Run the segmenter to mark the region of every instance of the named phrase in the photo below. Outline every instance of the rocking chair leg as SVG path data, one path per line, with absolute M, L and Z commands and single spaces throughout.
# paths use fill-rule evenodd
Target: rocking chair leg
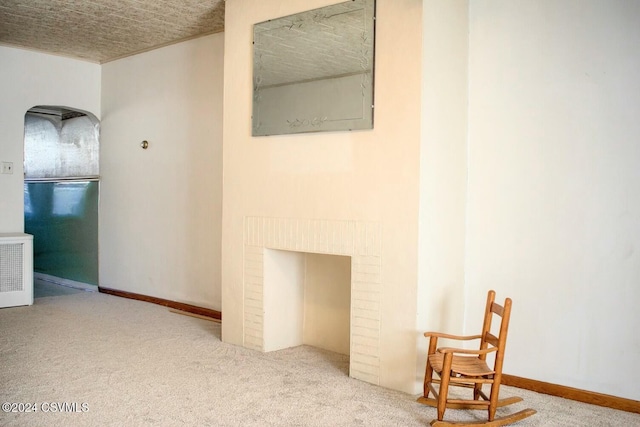
M 428 398 L 430 392 L 430 388 L 429 386 L 432 381 L 433 372 L 433 368 L 431 366 L 429 362 L 427 362 L 423 390 L 423 397 Z
M 488 409 L 489 415 L 488 421 L 493 421 L 495 417 L 496 412 L 498 405 L 498 398 L 500 386 L 500 378 L 497 379 L 498 382 L 492 386 L 490 396 L 490 404 Z
M 482 384 L 480 383 L 474 385 L 474 389 L 473 396 L 474 400 L 479 400 L 481 395 Z
M 437 419 L 441 421 L 443 420 L 446 407 L 446 401 L 448 393 L 449 380 L 449 376 L 445 375 L 441 378 L 440 389 L 438 394 L 437 411 Z
M 443 421 L 445 411 L 451 372 L 451 368 L 453 356 L 451 353 L 447 353 L 444 358 L 442 374 L 441 373 L 440 388 L 438 398 L 437 412 L 438 416 L 438 420 Z
M 427 359 L 425 371 L 425 377 L 424 381 L 423 394 L 424 398 L 428 398 L 430 392 L 430 388 L 429 386 L 432 381 L 433 373 L 433 368 L 429 360 L 429 355 L 435 353 L 437 346 L 437 337 L 431 337 L 429 341 L 429 346 L 427 355 Z

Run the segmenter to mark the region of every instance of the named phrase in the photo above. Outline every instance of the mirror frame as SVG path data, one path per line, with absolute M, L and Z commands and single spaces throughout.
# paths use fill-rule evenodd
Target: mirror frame
M 253 31 L 253 77 L 252 136 L 262 136 L 314 132 L 363 130 L 373 128 L 374 108 L 375 30 L 376 0 L 351 0 L 254 24 Z M 349 50 L 358 53 L 347 56 L 339 47 L 323 43 L 334 39 L 343 43 L 347 35 L 352 40 L 356 31 L 358 44 L 348 43 Z M 338 64 L 335 68 L 345 67 L 327 75 L 318 73 L 326 62 L 326 51 L 333 55 L 329 62 Z M 358 16 L 357 26 L 352 25 L 354 21 L 342 22 L 340 15 Z M 314 55 L 314 50 L 323 50 L 325 60 L 319 55 Z M 291 64 L 285 76 L 281 68 L 287 64 Z M 268 39 L 275 39 L 277 43 L 269 44 Z M 311 48 L 303 49 L 305 43 L 308 47 L 311 41 Z

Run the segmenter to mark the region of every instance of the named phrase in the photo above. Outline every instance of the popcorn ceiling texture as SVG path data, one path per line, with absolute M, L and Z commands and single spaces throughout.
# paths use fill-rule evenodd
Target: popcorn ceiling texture
M 3 0 L 0 4 L 0 44 L 15 47 L 32 49 L 54 54 L 102 63 L 202 35 L 224 31 L 224 0 L 72 0 Z

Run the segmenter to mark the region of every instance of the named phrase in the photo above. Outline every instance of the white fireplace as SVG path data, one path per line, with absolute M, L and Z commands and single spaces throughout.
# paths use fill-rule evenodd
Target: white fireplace
M 350 376 L 379 385 L 380 373 L 380 336 L 381 246 L 379 224 L 373 222 L 253 217 L 246 217 L 244 230 L 244 346 L 261 351 L 270 351 L 303 344 L 313 345 L 342 353 L 348 353 L 350 357 Z M 349 270 L 350 274 L 332 272 L 334 276 L 327 279 L 314 279 L 316 283 L 306 284 L 308 273 L 315 277 L 320 270 L 333 265 L 338 270 Z M 323 302 L 333 307 L 305 307 L 305 298 Z M 323 286 L 333 286 L 329 296 L 321 296 Z M 341 301 L 339 296 L 350 298 L 347 302 Z M 336 256 L 332 257 L 314 256 L 320 254 Z M 322 324 L 322 317 L 329 322 Z M 343 285 L 350 289 L 340 289 Z

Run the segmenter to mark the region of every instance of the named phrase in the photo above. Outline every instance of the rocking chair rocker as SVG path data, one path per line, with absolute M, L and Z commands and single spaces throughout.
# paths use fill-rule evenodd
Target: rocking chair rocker
M 433 427 L 452 426 L 502 426 L 519 421 L 536 413 L 534 409 L 527 409 L 499 418 L 495 417 L 497 408 L 522 401 L 521 397 L 498 398 L 512 301 L 507 297 L 503 306 L 495 303 L 495 291 L 491 290 L 488 294 L 482 331 L 480 335 L 466 336 L 459 336 L 427 331 L 424 336 L 430 338 L 426 367 L 423 396 L 417 402 L 437 408 L 437 418 L 430 423 Z M 443 420 L 446 408 L 455 409 L 488 409 L 487 421 L 449 422 Z M 480 339 L 479 350 L 443 347 L 438 348 L 437 344 L 438 338 L 458 340 Z M 471 388 L 473 392 L 473 399 L 449 398 L 449 386 Z M 491 333 L 491 323 L 494 316 L 501 317 L 500 328 L 497 337 Z M 487 364 L 488 353 L 496 353 L 492 369 Z M 482 390 L 482 386 L 486 384 L 490 386 L 489 397 Z M 434 388 L 434 384 L 439 384 L 439 389 Z M 429 393 L 433 393 L 434 398 L 429 398 Z

